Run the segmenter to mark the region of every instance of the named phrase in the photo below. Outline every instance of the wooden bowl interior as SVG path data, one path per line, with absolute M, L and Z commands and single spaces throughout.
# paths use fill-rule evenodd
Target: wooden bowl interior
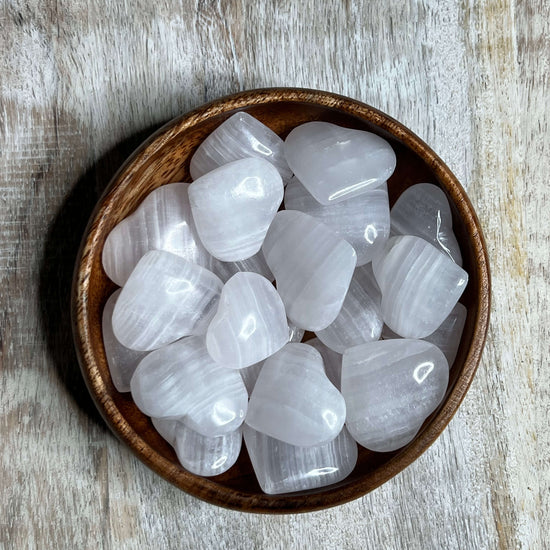
M 187 492 L 219 505 L 259 512 L 292 512 L 318 509 L 348 501 L 373 489 L 394 475 L 411 462 L 433 442 L 456 411 L 470 382 L 478 362 L 485 335 L 487 320 L 479 309 L 488 310 L 488 273 L 485 265 L 480 270 L 480 254 L 484 255 L 484 245 L 474 213 L 460 185 L 436 156 L 412 134 L 390 118 L 361 104 L 329 94 L 289 95 L 264 92 L 259 98 L 251 92 L 217 102 L 201 110 L 171 122 L 144 144 L 117 174 L 96 209 L 85 237 L 75 279 L 73 304 L 75 324 L 75 339 L 84 375 L 99 409 L 113 430 L 150 467 Z M 119 394 L 112 384 L 104 352 L 101 330 L 101 317 L 104 304 L 116 287 L 106 276 L 101 265 L 101 253 L 105 239 L 115 225 L 134 211 L 147 194 L 159 186 L 178 181 L 190 181 L 189 162 L 198 145 L 224 120 L 237 110 L 245 110 L 284 137 L 296 126 L 307 121 L 322 120 L 352 128 L 368 130 L 382 136 L 390 142 L 397 155 L 397 169 L 388 183 L 391 204 L 409 186 L 422 182 L 436 183 L 445 191 L 452 208 L 454 229 L 463 254 L 464 266 L 471 279 L 461 300 L 469 312 L 457 358 L 452 368 L 446 397 L 439 409 L 428 418 L 415 440 L 405 448 L 392 453 L 374 453 L 360 447 L 358 463 L 352 474 L 339 484 L 309 492 L 272 496 L 263 494 L 253 473 L 244 445 L 238 463 L 226 473 L 210 479 L 194 476 L 180 467 L 172 447 L 157 434 L 148 418 L 137 409 L 129 394 Z

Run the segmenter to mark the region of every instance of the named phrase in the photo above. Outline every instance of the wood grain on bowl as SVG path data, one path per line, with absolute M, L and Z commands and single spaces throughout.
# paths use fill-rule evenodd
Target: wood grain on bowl
M 152 136 L 131 156 L 114 177 L 95 209 L 83 239 L 73 282 L 72 307 L 74 338 L 84 378 L 99 410 L 112 430 L 146 465 L 183 490 L 204 500 L 226 507 L 255 512 L 303 512 L 334 506 L 359 497 L 374 489 L 401 471 L 430 446 L 441 433 L 459 407 L 470 385 L 480 360 L 488 326 L 490 302 L 490 281 L 487 250 L 476 214 L 463 188 L 441 159 L 420 139 L 397 121 L 375 109 L 352 99 L 321 91 L 289 88 L 276 88 L 247 91 L 219 99 L 171 121 Z M 111 229 L 134 210 L 150 191 L 162 185 L 178 181 L 190 181 L 189 164 L 193 152 L 210 132 L 237 110 L 244 110 L 256 117 L 284 138 L 296 125 L 313 120 L 322 120 L 348 127 L 367 130 L 379 134 L 390 142 L 397 155 L 397 169 L 388 183 L 391 205 L 406 187 L 422 182 L 435 183 L 443 189 L 451 203 L 454 230 L 462 251 L 464 267 L 471 277 L 461 301 L 466 307 L 468 314 L 458 354 L 450 373 L 448 390 L 440 407 L 428 418 L 417 436 L 408 446 L 393 453 L 376 453 L 360 448 L 357 466 L 349 477 L 338 484 L 309 492 L 270 496 L 260 490 L 244 448 L 236 465 L 227 472 L 214 478 L 202 478 L 186 472 L 179 464 L 173 450 L 155 431 L 149 419 L 136 408 L 129 394 L 119 394 L 112 384 L 103 348 L 101 324 L 102 308 L 115 287 L 103 271 L 101 263 L 102 246 Z

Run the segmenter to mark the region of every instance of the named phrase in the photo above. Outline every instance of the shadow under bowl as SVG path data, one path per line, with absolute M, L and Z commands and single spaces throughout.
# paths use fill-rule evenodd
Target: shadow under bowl
M 211 102 L 169 122 L 146 141 L 133 153 L 114 177 L 94 210 L 84 236 L 76 265 L 72 293 L 72 312 L 74 339 L 83 375 L 89 390 L 100 412 L 111 429 L 147 466 L 181 489 L 203 500 L 222 506 L 245 511 L 268 513 L 293 513 L 317 510 L 345 503 L 372 491 L 408 466 L 436 440 L 457 410 L 469 387 L 480 360 L 488 326 L 490 303 L 490 281 L 487 250 L 476 214 L 463 188 L 449 169 L 433 151 L 412 132 L 390 117 L 367 105 L 349 98 L 322 91 L 291 88 L 273 88 L 242 92 Z M 154 429 L 149 418 L 140 412 L 134 404 L 129 393 L 120 394 L 112 384 L 103 346 L 101 323 L 103 306 L 115 287 L 102 270 L 101 256 L 105 239 L 114 226 L 134 211 L 148 193 L 161 185 L 181 181 L 190 181 L 189 162 L 197 147 L 220 123 L 239 110 L 244 110 L 264 123 L 283 138 L 296 126 L 309 121 L 320 120 L 376 133 L 390 142 L 397 155 L 397 169 L 388 182 L 391 205 L 408 186 L 423 182 L 434 183 L 443 189 L 451 205 L 454 231 L 460 245 L 465 269 L 469 274 L 469 283 L 460 301 L 467 307 L 468 314 L 458 354 L 450 373 L 448 388 L 443 402 L 425 422 L 414 440 L 404 448 L 390 453 L 376 453 L 360 447 L 357 465 L 351 475 L 339 483 L 320 489 L 284 495 L 266 495 L 260 489 L 244 446 L 238 461 L 228 472 L 212 478 L 203 478 L 189 473 L 180 466 L 173 449 Z

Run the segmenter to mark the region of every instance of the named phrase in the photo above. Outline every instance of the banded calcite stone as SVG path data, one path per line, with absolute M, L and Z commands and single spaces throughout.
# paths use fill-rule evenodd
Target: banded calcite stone
M 382 293 L 381 310 L 384 321 L 392 331 L 405 338 L 423 338 L 434 332 L 451 312 L 465 289 L 468 279 L 468 274 L 445 254 L 423 239 L 415 236 L 400 236 L 389 239 L 383 252 L 373 260 L 373 270 Z
M 209 356 L 202 337 L 192 336 L 166 346 L 147 355 L 139 364 L 131 380 L 131 390 L 134 401 L 139 409 L 146 415 L 157 418 L 171 418 L 182 419 L 187 426 L 205 436 L 213 437 L 225 434 L 238 428 L 244 420 L 247 409 L 248 395 L 241 377 L 238 372 L 219 365 Z
M 391 210 L 391 229 L 392 235 L 412 235 L 420 237 L 431 243 L 449 256 L 454 261 L 462 267 L 462 258 L 459 246 L 452 228 L 452 216 L 449 203 L 443 190 L 435 185 L 427 183 L 420 183 L 410 187 L 401 194 Z
M 200 177 L 191 184 L 188 191 L 193 217 L 201 242 L 214 257 L 222 261 L 239 261 L 244 260 L 258 253 L 270 224 L 283 198 L 284 190 L 280 174 L 273 165 L 264 160 L 256 158 L 246 158 L 226 164 Z
M 344 427 L 338 435 L 330 441 L 321 445 L 307 447 L 290 445 L 261 433 L 246 425 L 243 428 L 245 444 L 252 463 L 255 474 L 262 489 L 265 493 L 272 494 L 288 493 L 323 487 L 343 480 L 352 472 L 356 464 L 358 455 L 357 444 Z
M 223 262 L 211 256 L 209 264 L 203 267 L 206 267 L 215 274 L 225 283 L 235 274 L 241 272 L 250 272 L 257 273 L 270 281 L 274 281 L 274 277 L 266 262 L 261 249 L 258 253 L 244 260 L 233 262 Z
M 208 267 L 210 256 L 200 241 L 192 218 L 188 195 L 188 183 L 174 183 L 162 186 L 150 193 L 139 206 L 135 212 L 117 224 L 109 234 L 105 242 L 102 254 L 102 263 L 107 276 L 119 286 L 123 286 L 140 259 L 150 250 L 163 250 L 180 256 L 193 263 Z
M 305 343 L 313 347 L 321 354 L 323 361 L 326 375 L 334 386 L 340 391 L 341 385 L 342 354 L 337 353 L 328 347 L 317 338 L 312 338 Z
M 292 445 L 310 446 L 323 444 L 335 438 L 342 428 L 346 415 L 345 404 L 341 394 L 330 382 L 325 373 L 321 356 L 313 347 L 305 344 L 290 343 L 265 361 L 251 395 L 246 422 L 251 428 Z
M 396 158 L 394 151 L 388 142 L 375 134 L 360 130 L 349 129 L 326 122 L 315 121 L 303 124 L 292 130 L 286 138 L 284 148 L 286 159 L 291 170 L 318 202 L 325 205 L 336 203 L 357 196 L 386 182 L 395 170 Z
M 319 203 L 306 189 L 297 178 L 293 177 L 286 188 L 284 201 L 286 210 L 298 210 L 314 217 L 333 229 L 337 235 L 351 244 L 357 253 L 357 265 L 363 265 L 371 261 L 375 255 L 383 246 L 390 233 L 390 215 L 387 186 L 385 183 L 356 197 L 326 206 Z
M 238 369 L 250 366 L 268 357 L 283 347 L 289 341 L 289 329 L 282 300 L 273 285 L 265 278 L 255 273 L 242 272 L 234 275 L 223 287 L 217 311 L 208 328 L 206 336 L 206 345 L 209 353 L 214 360 L 227 367 Z
M 163 438 L 174 447 L 180 464 L 191 473 L 207 477 L 218 475 L 226 471 L 234 465 L 238 458 L 242 443 L 242 427 L 223 435 L 215 437 L 206 437 L 187 427 L 183 421 L 175 419 L 158 419 L 152 418 L 153 425 Z
M 372 262 L 356 268 L 353 277 L 375 302 L 380 309 L 381 303 L 382 295 L 374 274 Z
M 238 112 L 230 117 L 214 130 L 203 142 L 192 157 L 190 165 L 191 177 L 195 180 L 220 166 L 239 159 L 251 157 L 257 157 L 265 160 L 274 165 L 286 183 L 292 175 L 285 158 L 283 148 L 283 140 L 269 128 L 257 119 L 245 112 Z
M 115 305 L 122 289 L 118 289 L 108 299 L 104 307 L 102 318 L 102 331 L 105 353 L 112 381 L 117 391 L 122 393 L 130 391 L 130 380 L 141 359 L 146 356 L 148 352 L 138 351 L 130 349 L 122 345 L 116 338 L 113 332 L 112 325 L 112 317 Z
M 458 302 L 449 315 L 438 328 L 437 330 L 422 339 L 437 346 L 444 354 L 447 360 L 449 367 L 452 367 L 457 354 L 461 339 L 467 315 L 467 308 L 462 304 Z M 384 326 L 382 333 L 383 339 L 390 339 L 401 338 L 386 326 Z
M 379 306 L 360 284 L 354 276 L 351 281 L 349 289 L 338 316 L 329 326 L 322 330 L 316 332 L 317 337 L 327 346 L 336 352 L 341 354 L 348 348 L 379 339 L 383 328 L 383 322 Z
M 269 229 L 262 248 L 267 263 L 275 276 L 277 288 L 285 306 L 288 318 L 299 327 L 312 331 L 322 330 L 332 323 L 340 311 L 350 283 L 356 263 L 356 253 L 350 244 L 335 235 L 328 227 L 312 217 L 297 211 L 285 210 L 277 213 Z
M 346 425 L 351 435 L 359 444 L 373 451 L 386 452 L 395 450 L 409 443 L 414 437 L 424 421 L 437 407 L 444 397 L 448 382 L 448 366 L 444 355 L 435 345 L 421 340 L 400 339 L 371 342 L 348 349 L 343 355 L 342 372 L 342 394 L 345 400 L 347 412 Z
M 113 331 L 119 342 L 132 349 L 144 351 L 155 349 L 188 335 L 205 333 L 209 323 L 216 311 L 223 282 L 211 272 L 176 255 L 162 251 L 150 251 L 143 256 L 132 273 L 119 296 L 114 309 L 112 321 Z

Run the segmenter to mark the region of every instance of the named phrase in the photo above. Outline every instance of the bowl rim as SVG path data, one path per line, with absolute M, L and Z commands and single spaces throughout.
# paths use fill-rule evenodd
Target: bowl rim
M 396 475 L 413 462 L 436 440 L 453 417 L 464 398 L 479 365 L 488 329 L 491 296 L 488 252 L 479 220 L 465 191 L 453 173 L 428 145 L 409 129 L 388 115 L 362 102 L 334 93 L 314 89 L 276 87 L 255 89 L 236 93 L 217 99 L 169 121 L 143 142 L 127 159 L 112 178 L 96 205 L 83 236 L 75 267 L 71 297 L 71 310 L 74 341 L 78 359 L 85 382 L 97 408 L 113 433 L 128 446 L 137 457 L 155 472 L 184 491 L 208 502 L 236 510 L 260 513 L 295 513 L 319 510 L 346 503 L 367 494 Z M 316 492 L 281 495 L 258 495 L 241 492 L 236 489 L 222 487 L 208 478 L 201 478 L 197 485 L 197 477 L 176 466 L 144 441 L 126 420 L 111 397 L 102 377 L 94 354 L 88 311 L 88 295 L 93 252 L 102 222 L 112 208 L 112 191 L 129 179 L 173 136 L 208 118 L 255 105 L 282 102 L 310 103 L 318 106 L 336 109 L 369 122 L 388 132 L 422 158 L 436 175 L 456 206 L 465 224 L 475 257 L 473 268 L 477 273 L 479 303 L 474 323 L 473 336 L 461 371 L 454 386 L 437 412 L 419 435 L 406 447 L 404 452 L 394 455 L 371 475 L 368 480 L 361 478 L 346 486 L 328 486 Z

